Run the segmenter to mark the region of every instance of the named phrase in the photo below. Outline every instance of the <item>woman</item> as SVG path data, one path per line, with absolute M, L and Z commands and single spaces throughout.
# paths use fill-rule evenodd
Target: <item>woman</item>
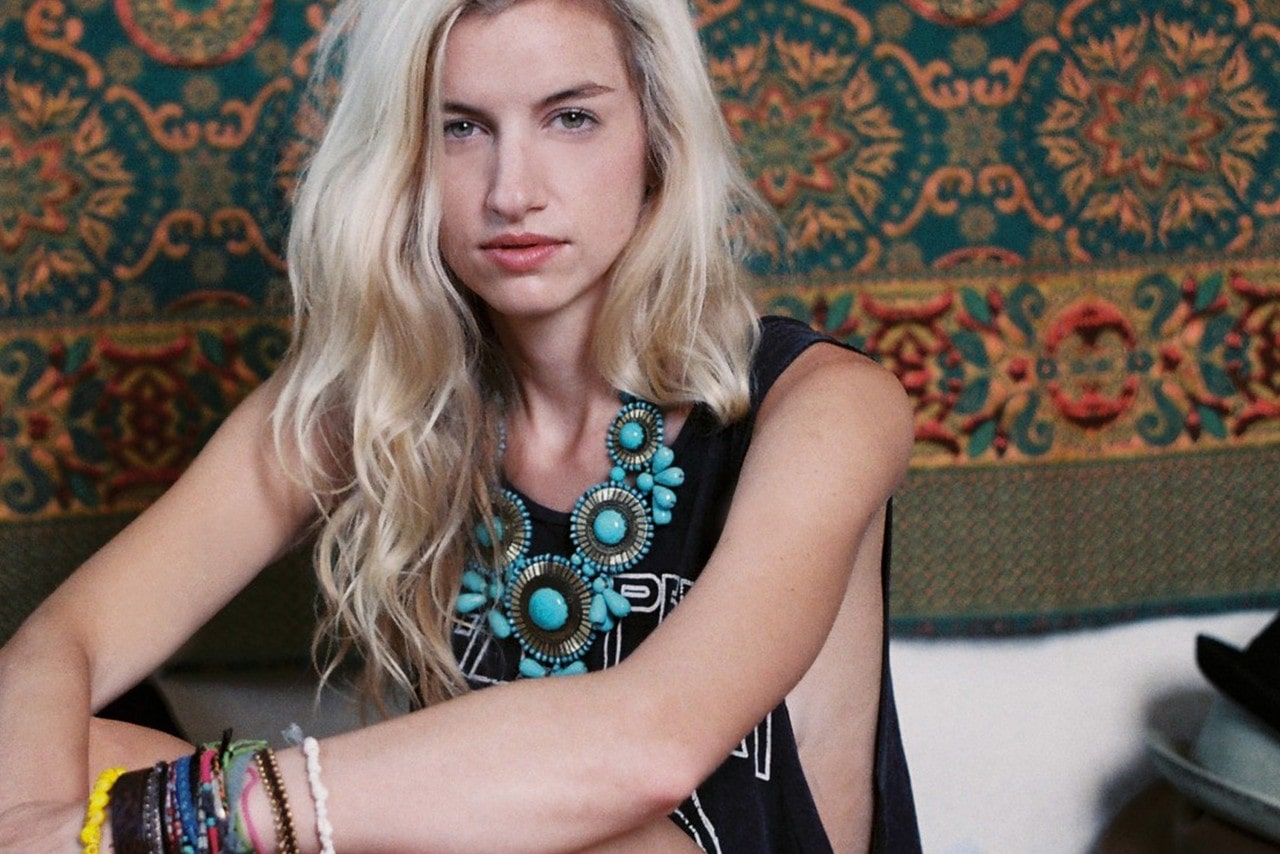
M 905 470 L 912 440 L 909 406 L 891 374 L 794 324 L 756 321 L 732 264 L 733 222 L 750 207 L 681 0 L 388 0 L 339 8 L 321 66 L 343 65 L 338 101 L 296 199 L 289 252 L 299 322 L 286 365 L 236 410 L 178 484 L 44 603 L 0 654 L 0 843 L 19 850 L 71 850 L 84 822 L 87 845 L 161 849 L 205 825 L 189 821 L 178 771 L 190 745 L 89 719 L 92 712 L 147 674 L 307 527 L 315 528 L 327 636 L 359 652 L 373 698 L 403 690 L 421 699 L 419 710 L 298 751 L 197 751 L 217 848 L 356 851 L 689 850 L 728 851 L 912 850 L 919 847 L 884 664 L 882 561 L 888 497 Z M 117 780 L 108 766 L 145 769 Z M 97 781 L 86 821 L 85 780 Z

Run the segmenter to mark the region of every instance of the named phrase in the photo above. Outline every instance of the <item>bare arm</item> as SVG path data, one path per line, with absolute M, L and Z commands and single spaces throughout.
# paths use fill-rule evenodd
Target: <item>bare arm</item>
M 414 714 L 323 742 L 322 760 L 337 848 L 351 851 L 440 850 L 562 851 L 583 849 L 663 817 L 724 759 L 742 736 L 791 691 L 819 654 L 843 600 L 865 534 L 905 469 L 911 442 L 910 412 L 897 381 L 866 361 L 826 347 L 812 349 L 776 384 L 760 414 L 752 446 L 720 544 L 691 592 L 669 618 L 625 662 L 601 673 L 496 686 Z M 283 751 L 279 760 L 305 846 L 315 844 L 303 760 L 298 751 Z M 860 578 L 858 589 L 871 592 L 856 615 L 879 621 L 879 587 Z M 878 676 L 879 645 L 860 650 L 874 679 Z M 261 802 L 255 825 L 270 824 Z
M 821 650 L 845 594 L 861 542 L 905 468 L 910 446 L 910 417 L 897 381 L 865 361 L 823 346 L 807 353 L 782 378 L 766 400 L 721 543 L 688 598 L 636 652 L 619 666 L 598 674 L 500 686 L 325 742 L 321 753 L 338 848 L 350 851 L 455 850 L 580 850 L 638 840 L 687 849 L 663 818 L 726 756 L 739 739 L 794 688 Z M 7 760 L 33 736 L 75 746 L 54 770 L 31 758 L 0 788 L 0 805 L 24 802 L 33 789 L 83 797 L 86 769 L 84 737 L 88 712 L 147 672 L 240 587 L 290 536 L 307 513 L 307 503 L 257 466 L 244 466 L 243 446 L 261 442 L 268 403 L 260 398 L 240 409 L 178 486 L 52 598 L 21 633 L 72 655 L 74 665 L 42 701 L 46 710 L 58 709 L 52 724 L 23 703 L 0 700 L 0 748 Z M 316 850 L 302 755 L 282 750 L 279 761 L 305 850 Z M 0 665 L 0 699 L 33 684 L 29 668 Z M 265 801 L 254 803 L 255 825 L 269 836 L 271 823 Z M 128 606 L 124 620 L 114 622 L 103 603 Z M 219 547 L 233 534 L 242 542 L 234 556 Z M 865 604 L 867 619 L 879 614 L 878 596 Z M 144 567 L 130 561 L 136 553 L 150 554 Z
M 310 501 L 284 476 L 271 445 L 267 421 L 274 398 L 273 382 L 257 390 L 231 415 L 183 477 L 152 506 L 74 574 L 34 612 L 0 653 L 0 753 L 5 771 L 0 777 L 0 834 L 4 833 L 3 815 L 7 809 L 32 800 L 81 803 L 86 793 L 89 715 L 153 670 L 290 542 L 310 511 Z

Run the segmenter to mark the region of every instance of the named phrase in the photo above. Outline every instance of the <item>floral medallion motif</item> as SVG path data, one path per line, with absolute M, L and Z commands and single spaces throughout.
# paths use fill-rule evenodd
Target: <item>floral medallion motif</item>
M 0 306 L 11 309 L 73 304 L 84 298 L 96 302 L 111 292 L 105 273 L 115 249 L 114 233 L 137 201 L 137 179 L 126 165 L 125 153 L 115 147 L 111 128 L 87 96 L 73 85 L 62 87 L 9 73 L 4 82 L 4 96 L 10 108 L 0 113 L 0 252 L 18 262 L 0 283 Z
M 734 138 L 741 148 L 747 170 L 758 177 L 758 183 L 765 196 L 775 207 L 784 208 L 794 202 L 801 185 L 823 192 L 831 192 L 838 184 L 830 165 L 831 160 L 849 148 L 851 141 L 829 128 L 828 119 L 831 105 L 819 99 L 792 105 L 778 86 L 771 86 L 761 94 L 756 104 L 749 106 L 735 103 L 727 104 L 724 111 Z
M 273 0 L 133 0 L 115 0 L 115 10 L 121 24 L 133 42 L 155 60 L 173 66 L 196 67 L 219 65 L 238 58 L 258 43 L 270 22 L 273 9 Z
M 56 140 L 44 139 L 25 149 L 11 127 L 0 123 L 0 247 L 12 253 L 24 242 L 28 232 L 42 231 L 55 234 L 65 231 L 66 221 L 60 206 L 75 194 L 76 181 L 65 171 L 61 149 Z
M 709 46 L 711 74 L 721 96 L 723 112 L 748 174 L 781 217 L 786 232 L 776 244 L 760 246 L 759 269 L 842 269 L 874 264 L 884 250 L 877 228 L 896 192 L 910 196 L 916 190 L 903 186 L 900 177 L 911 157 L 903 143 L 911 103 L 885 97 L 882 80 L 871 68 L 869 55 L 855 47 L 862 30 L 849 21 L 789 4 L 777 7 L 777 29 L 744 42 L 743 20 L 717 21 L 703 30 Z
M 1207 103 L 1208 87 L 1203 79 L 1172 80 L 1166 71 L 1156 68 L 1145 68 L 1131 87 L 1103 83 L 1098 86 L 1099 113 L 1085 130 L 1085 137 L 1104 150 L 1100 173 L 1108 179 L 1119 178 L 1133 172 L 1143 184 L 1155 190 L 1171 184 L 1171 173 L 1179 169 L 1200 173 L 1207 172 L 1213 165 L 1206 146 L 1221 132 L 1226 123 Z
M 1267 178 L 1268 165 L 1280 150 L 1276 97 L 1277 72 L 1273 49 L 1241 30 L 1225 29 L 1209 20 L 1179 18 L 1172 11 L 1139 15 L 1130 23 L 1112 22 L 1075 33 L 1053 84 L 1056 92 L 1027 94 L 1027 103 L 1040 100 L 1034 146 L 1068 208 L 1067 242 L 1077 260 L 1109 255 L 1237 245 L 1252 238 L 1255 218 L 1266 211 L 1277 190 Z
M 1026 0 L 906 0 L 907 5 L 920 16 L 935 23 L 957 26 L 991 25 L 1001 21 L 1017 12 Z

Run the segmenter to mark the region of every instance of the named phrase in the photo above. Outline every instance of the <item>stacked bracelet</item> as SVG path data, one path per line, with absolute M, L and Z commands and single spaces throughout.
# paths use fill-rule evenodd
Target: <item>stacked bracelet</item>
M 321 854 L 335 854 L 332 836 L 333 828 L 327 813 L 327 802 L 328 792 L 321 779 L 321 770 L 319 754 L 319 744 L 314 737 L 306 737 L 302 744 L 306 762 L 306 770 L 310 792 L 314 803 L 317 833 Z
M 109 801 L 114 851 L 124 854 L 236 854 L 257 851 L 261 845 L 251 825 L 246 808 L 247 796 L 254 782 L 261 781 L 270 806 L 278 851 L 284 854 L 297 854 L 300 850 L 289 804 L 274 752 L 263 741 L 232 741 L 228 730 L 220 743 L 202 745 L 191 755 L 135 771 L 108 769 L 98 777 L 86 807 L 86 819 L 80 836 L 86 854 L 100 854 L 102 830 Z M 315 809 L 317 837 L 322 854 L 334 854 L 333 831 L 327 812 L 328 793 L 321 780 L 319 743 L 309 736 L 301 741 L 309 787 Z
M 266 748 L 255 755 L 258 772 L 269 800 L 277 842 L 277 848 L 280 854 L 299 854 L 299 848 L 293 823 L 292 816 L 273 749 Z
M 83 854 L 99 854 L 102 836 L 102 829 L 106 819 L 106 810 L 109 802 L 111 788 L 125 772 L 125 768 L 110 768 L 100 773 L 93 786 L 87 802 L 85 819 L 79 838 L 83 848 Z
M 220 744 L 208 744 L 171 763 L 160 762 L 150 768 L 125 773 L 122 769 L 111 769 L 100 776 L 89 799 L 81 838 L 86 854 L 98 854 L 109 800 L 114 850 L 121 854 L 236 854 L 256 850 L 247 833 L 242 835 L 241 794 L 250 770 L 265 766 L 273 772 L 265 784 L 276 821 L 280 850 L 292 854 L 298 850 L 288 807 L 273 758 L 265 741 L 231 741 L 229 731 Z
M 146 787 L 152 768 L 127 772 L 120 776 L 110 790 L 110 816 L 112 832 L 112 844 L 116 854 L 149 854 L 149 847 L 143 828 L 143 806 Z

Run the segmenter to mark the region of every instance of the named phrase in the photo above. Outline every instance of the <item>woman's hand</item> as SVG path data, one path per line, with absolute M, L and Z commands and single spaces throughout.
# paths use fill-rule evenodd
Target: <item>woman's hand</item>
M 79 833 L 83 823 L 85 806 L 79 802 L 31 801 L 12 806 L 0 813 L 0 849 L 9 854 L 51 854 L 79 852 L 83 849 L 79 842 Z

